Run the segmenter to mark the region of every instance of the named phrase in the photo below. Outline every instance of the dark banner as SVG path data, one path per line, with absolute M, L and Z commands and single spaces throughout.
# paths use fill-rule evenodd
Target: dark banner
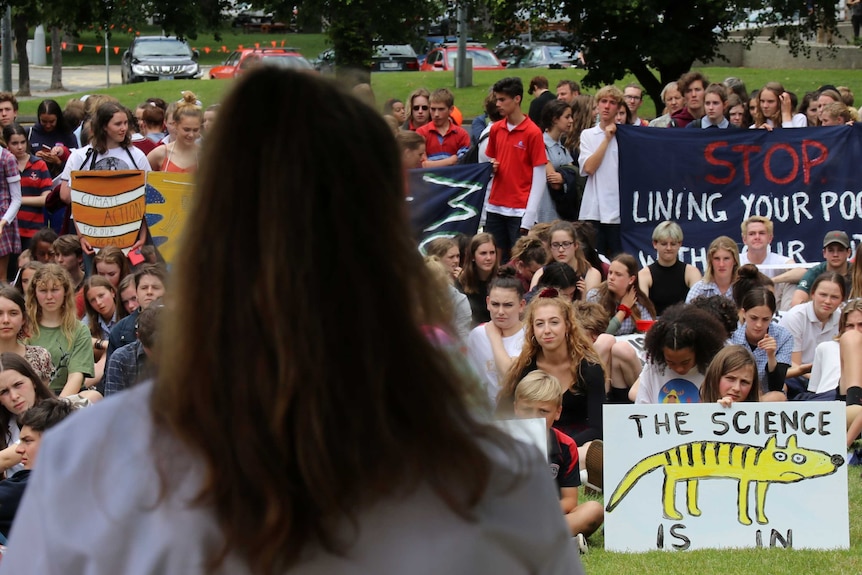
M 437 237 L 450 237 L 459 232 L 471 236 L 477 232 L 486 189 L 490 180 L 492 168 L 491 163 L 480 163 L 430 169 L 410 170 L 408 180 L 408 195 L 407 199 L 412 227 L 421 247 L 427 242 Z
M 822 261 L 822 239 L 830 229 L 846 230 L 855 244 L 862 239 L 862 125 L 851 126 L 765 130 L 647 129 L 621 126 L 617 133 L 619 147 L 621 220 L 623 248 L 645 264 L 655 258 L 651 237 L 656 224 L 666 220 L 676 221 L 683 228 L 684 240 L 679 258 L 704 270 L 706 248 L 716 236 L 727 235 L 741 244 L 741 222 L 752 215 L 766 216 L 774 222 L 773 251 L 802 262 Z

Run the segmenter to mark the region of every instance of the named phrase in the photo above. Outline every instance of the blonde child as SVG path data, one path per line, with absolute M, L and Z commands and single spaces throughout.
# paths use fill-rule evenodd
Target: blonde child
M 520 381 L 515 390 L 514 413 L 519 418 L 545 418 L 548 435 L 548 455 L 551 471 L 557 484 L 560 496 L 560 505 L 572 535 L 577 538 L 582 552 L 586 549 L 585 538 L 595 532 L 603 522 L 603 506 L 597 501 L 578 502 L 578 487 L 581 483 L 580 478 L 578 448 L 574 440 L 552 426 L 561 415 L 563 390 L 558 379 L 541 370 L 536 370 L 531 372 Z

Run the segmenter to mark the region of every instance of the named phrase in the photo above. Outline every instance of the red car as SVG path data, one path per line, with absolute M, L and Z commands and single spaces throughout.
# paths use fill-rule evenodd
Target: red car
M 457 57 L 457 43 L 445 43 L 430 50 L 420 69 L 424 71 L 453 71 Z M 481 44 L 475 43 L 468 43 L 466 47 L 468 57 L 472 59 L 473 70 L 505 70 L 505 67 L 491 50 Z
M 236 78 L 252 66 L 263 64 L 305 70 L 313 70 L 312 65 L 299 52 L 292 48 L 261 48 L 259 49 L 245 49 L 232 52 L 222 65 L 213 67 L 209 73 L 210 79 Z

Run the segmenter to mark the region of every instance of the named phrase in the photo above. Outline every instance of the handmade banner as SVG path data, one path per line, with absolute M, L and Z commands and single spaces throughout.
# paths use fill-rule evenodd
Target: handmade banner
M 605 543 L 607 550 L 621 551 L 678 550 L 710 548 L 771 547 L 832 549 L 849 547 L 849 528 L 845 434 L 845 405 L 838 402 L 742 403 L 725 408 L 717 404 L 663 405 L 605 405 L 604 410 L 604 465 Z
M 146 219 L 153 242 L 167 263 L 171 263 L 178 248 L 178 239 L 184 227 L 189 211 L 194 190 L 194 175 L 186 173 L 158 172 L 150 172 L 147 177 L 146 198 Z
M 704 270 L 706 248 L 716 236 L 726 235 L 741 243 L 740 223 L 752 214 L 770 218 L 774 224 L 773 251 L 801 262 L 822 261 L 822 238 L 828 230 L 845 230 L 856 243 L 862 238 L 862 125 L 851 126 L 765 130 L 649 129 L 621 126 L 618 130 L 622 248 L 646 265 L 656 256 L 650 238 L 656 225 L 664 220 L 674 220 L 682 227 L 685 237 L 679 258 Z
M 119 247 L 126 252 L 135 243 L 142 224 L 146 208 L 145 193 L 146 172 L 136 170 L 100 171 L 72 171 L 71 178 L 72 213 L 79 235 L 85 238 L 93 248 L 98 249 L 111 245 Z
M 485 191 L 491 178 L 492 168 L 491 163 L 480 163 L 430 169 L 410 170 L 408 181 L 408 195 L 406 199 L 409 209 L 411 225 L 421 247 L 429 241 L 437 237 L 450 237 L 459 232 L 471 236 L 476 234 L 485 197 Z

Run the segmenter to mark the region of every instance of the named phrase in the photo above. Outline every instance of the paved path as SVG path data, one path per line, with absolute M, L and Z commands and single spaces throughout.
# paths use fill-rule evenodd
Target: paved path
M 51 76 L 51 66 L 36 66 L 30 65 L 30 87 L 34 98 L 43 98 L 53 96 L 61 96 L 79 92 L 94 92 L 107 87 L 107 77 L 105 66 L 64 66 L 62 79 L 65 92 L 49 91 Z M 113 65 L 109 67 L 110 73 L 110 85 L 113 87 L 121 84 L 120 65 Z M 13 93 L 18 91 L 18 64 L 12 63 L 12 77 Z M 203 78 L 208 78 L 209 66 L 203 66 Z

